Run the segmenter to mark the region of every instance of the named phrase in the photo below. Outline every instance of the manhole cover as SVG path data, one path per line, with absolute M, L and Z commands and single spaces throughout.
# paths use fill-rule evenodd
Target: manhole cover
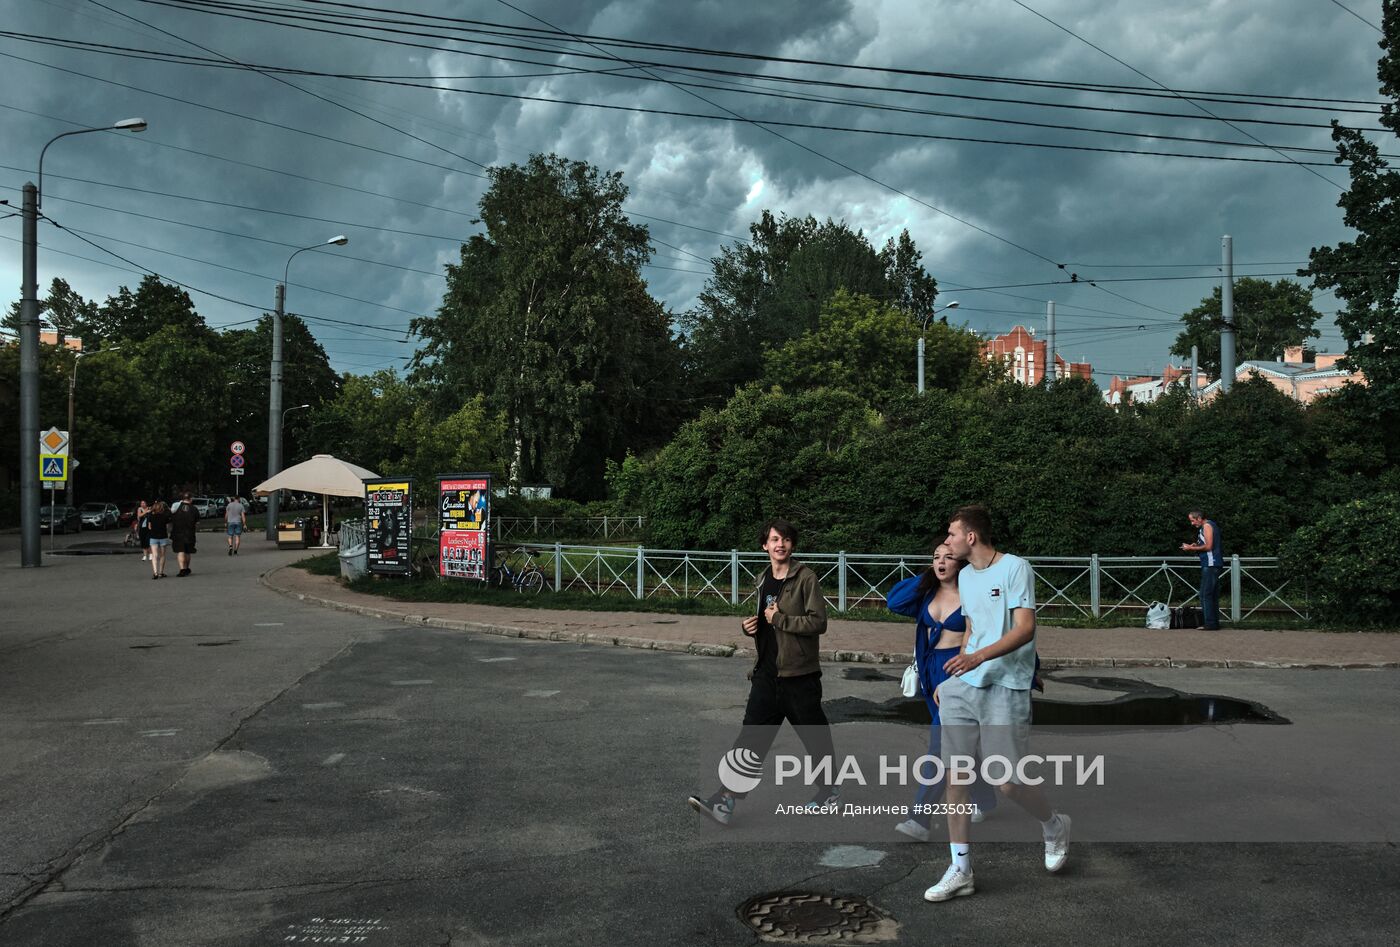
M 742 904 L 738 912 L 740 919 L 766 941 L 785 943 L 833 944 L 869 944 L 893 940 L 897 933 L 897 925 L 893 918 L 863 898 L 795 892 L 760 895 Z

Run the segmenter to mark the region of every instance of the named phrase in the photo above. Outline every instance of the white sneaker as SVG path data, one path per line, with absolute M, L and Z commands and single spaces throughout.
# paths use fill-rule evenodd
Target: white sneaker
M 1045 836 L 1045 866 L 1048 872 L 1057 872 L 1063 867 L 1067 860 L 1070 839 L 1071 819 L 1066 815 L 1057 813 L 1055 817 L 1059 823 L 1058 830 Z
M 930 829 L 922 825 L 916 820 L 911 818 L 900 823 L 895 826 L 895 831 L 905 835 L 918 842 L 928 842 L 930 839 Z
M 988 815 L 987 810 L 983 810 L 980 806 L 976 806 L 973 812 L 970 816 L 970 822 L 973 824 L 979 824 L 985 821 Z
M 958 870 L 955 865 L 950 865 L 939 883 L 927 889 L 924 894 L 924 900 L 931 902 L 939 902 L 975 893 L 974 878 L 971 871 L 964 873 Z

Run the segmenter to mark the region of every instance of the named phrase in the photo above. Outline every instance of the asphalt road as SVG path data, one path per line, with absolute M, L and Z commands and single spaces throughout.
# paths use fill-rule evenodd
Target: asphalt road
M 496 638 L 393 624 L 302 605 L 258 586 L 257 573 L 297 557 L 252 539 L 236 559 L 202 536 L 193 577 L 153 582 L 138 556 L 53 557 L 43 570 L 19 570 L 16 537 L 0 537 L 0 892 L 0 945 L 139 947 L 355 942 L 370 946 L 754 944 L 735 911 L 750 896 L 786 889 L 867 898 L 893 918 L 896 943 L 1393 943 L 1400 877 L 1394 825 L 1377 825 L 1373 843 L 1217 844 L 1085 843 L 1076 846 L 1064 874 L 1047 876 L 1034 843 L 987 843 L 975 849 L 978 895 L 937 906 L 920 899 L 946 865 L 946 848 L 878 836 L 853 858 L 865 867 L 832 867 L 832 845 L 808 838 L 757 842 L 704 823 L 683 804 L 687 792 L 704 789 L 697 755 L 709 731 L 738 721 L 747 687 L 736 662 L 687 655 Z M 1400 672 L 1198 671 L 1138 675 L 1177 688 L 1262 701 L 1303 728 L 1323 722 L 1343 727 L 1400 718 Z M 827 672 L 826 698 L 885 699 L 891 685 Z M 1261 801 L 1278 789 L 1261 779 Z

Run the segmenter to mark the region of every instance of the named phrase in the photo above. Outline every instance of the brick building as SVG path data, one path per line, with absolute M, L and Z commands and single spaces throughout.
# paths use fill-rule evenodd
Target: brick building
M 1035 332 L 1019 325 L 1008 332 L 984 341 L 983 356 L 989 360 L 998 359 L 1006 363 L 1009 377 L 1017 382 L 1033 386 L 1041 384 L 1045 380 L 1048 347 L 1046 341 L 1035 338 Z M 1092 380 L 1092 366 L 1086 362 L 1068 362 L 1057 353 L 1055 360 L 1055 378 L 1078 377 Z

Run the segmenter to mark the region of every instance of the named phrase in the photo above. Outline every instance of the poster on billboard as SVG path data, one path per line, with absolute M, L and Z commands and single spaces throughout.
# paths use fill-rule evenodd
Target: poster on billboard
M 440 528 L 440 576 L 471 579 L 485 581 L 488 575 L 491 480 L 490 474 L 440 474 L 439 524 Z
M 406 576 L 412 573 L 411 533 L 412 529 L 411 479 L 394 479 L 374 479 L 365 481 L 365 509 L 367 540 L 367 567 L 371 574 Z

